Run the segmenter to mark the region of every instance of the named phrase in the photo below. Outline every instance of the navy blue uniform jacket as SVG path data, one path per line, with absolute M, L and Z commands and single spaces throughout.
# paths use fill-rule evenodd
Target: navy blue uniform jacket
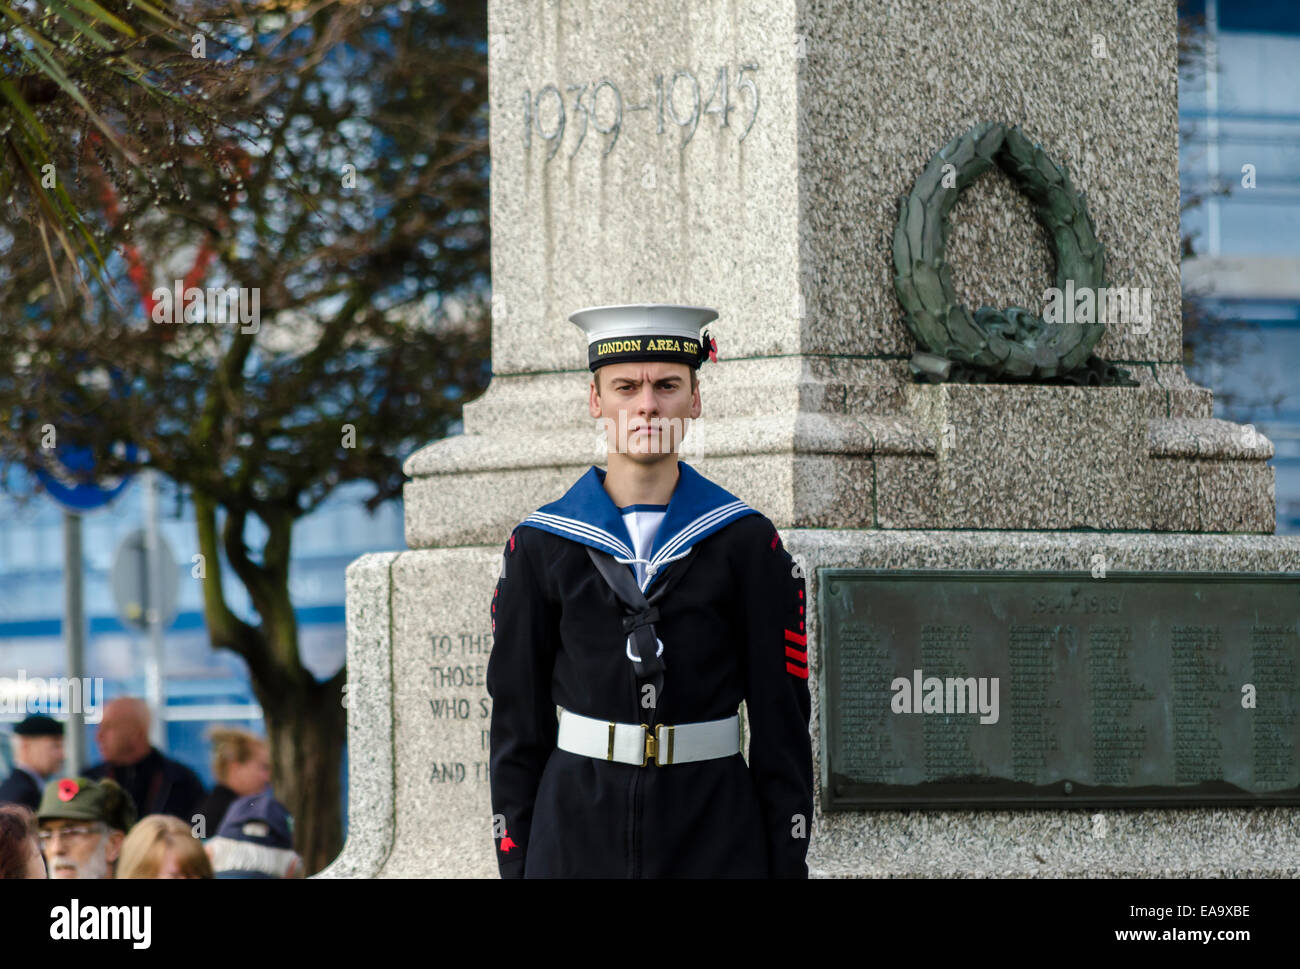
M 492 699 L 490 774 L 496 856 L 502 877 L 807 877 L 806 854 L 814 815 L 804 579 L 769 520 L 679 460 L 679 479 L 652 547 L 644 594 L 652 596 L 658 582 L 671 581 L 654 628 L 663 645 L 664 680 L 657 704 L 657 723 L 678 724 L 725 718 L 745 699 L 749 725 L 749 763 L 740 755 L 684 764 L 632 766 L 557 749 L 557 706 L 598 719 L 635 724 L 647 722 L 634 666 L 626 654 L 625 611 L 588 556 L 587 544 L 623 559 L 635 555 L 620 513 L 603 487 L 604 471 L 593 466 L 562 498 L 527 517 L 510 535 L 491 605 L 494 639 L 486 685 Z

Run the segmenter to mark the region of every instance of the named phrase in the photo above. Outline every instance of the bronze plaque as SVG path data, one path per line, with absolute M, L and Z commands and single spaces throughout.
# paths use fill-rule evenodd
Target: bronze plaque
M 1300 574 L 1142 573 L 1108 571 L 1103 579 L 1081 572 L 822 569 L 818 569 L 823 809 L 838 809 L 1300 804 Z

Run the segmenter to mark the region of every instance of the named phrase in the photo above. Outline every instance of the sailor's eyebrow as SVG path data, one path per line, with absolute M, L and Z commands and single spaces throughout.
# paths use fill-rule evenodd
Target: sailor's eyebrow
M 643 382 L 626 377 L 617 377 L 612 380 L 613 385 L 621 389 L 631 386 L 638 386 Z M 679 375 L 671 375 L 653 382 L 657 385 L 672 384 L 680 383 L 682 379 Z

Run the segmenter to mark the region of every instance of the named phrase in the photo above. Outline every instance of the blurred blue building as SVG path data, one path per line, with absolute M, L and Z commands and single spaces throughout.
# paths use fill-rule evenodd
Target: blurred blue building
M 1215 416 L 1254 425 L 1276 444 L 1277 532 L 1300 533 L 1300 384 L 1295 375 L 1300 372 L 1300 72 L 1300 5 L 1291 0 L 1194 0 L 1180 4 L 1180 15 L 1205 18 L 1205 48 L 1185 69 L 1180 80 L 1181 178 L 1184 197 L 1204 196 L 1202 203 L 1184 211 L 1184 231 L 1193 233 L 1194 258 L 1183 263 L 1184 288 L 1203 294 L 1211 311 L 1244 324 L 1227 340 L 1228 359 L 1189 366 L 1189 376 L 1216 392 Z M 1213 195 L 1215 188 L 1228 188 L 1228 196 Z

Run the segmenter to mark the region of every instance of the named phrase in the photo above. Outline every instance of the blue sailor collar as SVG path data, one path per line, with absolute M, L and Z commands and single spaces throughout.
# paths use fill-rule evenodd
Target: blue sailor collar
M 678 460 L 679 478 L 649 554 L 643 591 L 650 585 L 663 566 L 688 554 L 695 544 L 740 517 L 758 512 L 684 463 Z M 632 542 L 620 512 L 604 488 L 605 470 L 592 466 L 561 498 L 540 508 L 521 523 L 606 552 L 627 565 L 636 560 Z

